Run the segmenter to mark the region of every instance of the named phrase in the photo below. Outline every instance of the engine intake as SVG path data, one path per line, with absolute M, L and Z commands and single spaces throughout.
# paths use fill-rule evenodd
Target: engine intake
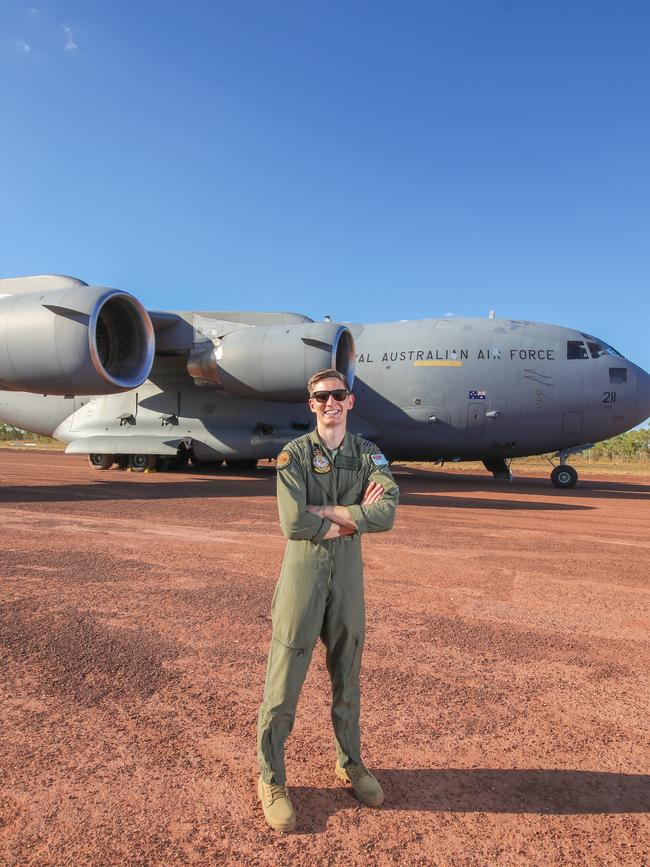
M 355 367 L 355 348 L 353 335 L 347 327 L 334 323 L 300 323 L 296 324 L 241 328 L 226 334 L 219 340 L 206 342 L 197 346 L 188 358 L 188 371 L 198 385 L 215 385 L 232 394 L 276 401 L 300 402 L 306 399 L 306 383 L 313 374 L 322 369 L 335 369 L 344 375 L 352 387 Z
M 122 291 L 87 285 L 70 279 L 58 288 L 50 289 L 51 278 L 43 278 L 44 291 L 32 291 L 37 278 L 25 278 L 27 292 L 19 286 L 15 293 L 0 298 L 0 333 L 7 336 L 0 344 L 0 388 L 55 395 L 90 394 L 99 395 L 123 392 L 137 387 L 149 376 L 155 352 L 155 339 L 152 323 L 144 307 L 134 296 Z M 20 285 L 20 279 L 7 282 Z

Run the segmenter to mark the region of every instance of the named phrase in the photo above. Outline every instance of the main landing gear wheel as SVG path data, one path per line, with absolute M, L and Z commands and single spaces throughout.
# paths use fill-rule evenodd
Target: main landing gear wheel
M 557 487 L 565 489 L 573 487 L 578 480 L 578 474 L 574 467 L 567 464 L 562 464 L 553 468 L 550 476 L 552 484 Z
M 129 456 L 129 468 L 134 472 L 142 472 L 155 468 L 156 456 L 145 454 L 133 454 Z
M 98 470 L 108 470 L 113 466 L 114 460 L 114 455 L 104 454 L 88 454 L 88 461 L 91 468 Z

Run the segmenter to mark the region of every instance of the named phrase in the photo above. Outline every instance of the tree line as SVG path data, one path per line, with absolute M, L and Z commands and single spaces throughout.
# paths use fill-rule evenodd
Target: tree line
M 47 436 L 37 434 L 17 428 L 11 425 L 5 424 L 0 424 L 0 441 L 31 441 L 42 442 L 51 440 L 51 438 Z
M 585 454 L 593 460 L 626 461 L 650 461 L 650 428 L 643 428 L 629 431 L 598 443 Z

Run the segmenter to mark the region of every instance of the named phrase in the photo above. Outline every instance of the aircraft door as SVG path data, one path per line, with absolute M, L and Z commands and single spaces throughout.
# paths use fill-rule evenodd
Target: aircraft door
M 468 437 L 479 437 L 483 435 L 485 422 L 485 403 L 476 401 L 478 402 L 472 402 L 468 405 L 467 422 L 466 432 Z

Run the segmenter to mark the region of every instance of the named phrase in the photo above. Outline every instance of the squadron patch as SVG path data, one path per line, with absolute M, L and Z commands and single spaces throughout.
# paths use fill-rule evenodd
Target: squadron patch
M 277 469 L 283 469 L 287 467 L 291 463 L 292 459 L 292 454 L 288 451 L 282 451 L 278 456 L 276 461 L 276 465 Z
M 316 473 L 323 474 L 330 473 L 332 468 L 329 461 L 321 449 L 316 448 L 313 452 L 312 463 L 313 469 Z
M 371 458 L 375 466 L 380 467 L 388 465 L 388 461 L 384 455 L 380 452 L 376 452 L 371 455 Z

